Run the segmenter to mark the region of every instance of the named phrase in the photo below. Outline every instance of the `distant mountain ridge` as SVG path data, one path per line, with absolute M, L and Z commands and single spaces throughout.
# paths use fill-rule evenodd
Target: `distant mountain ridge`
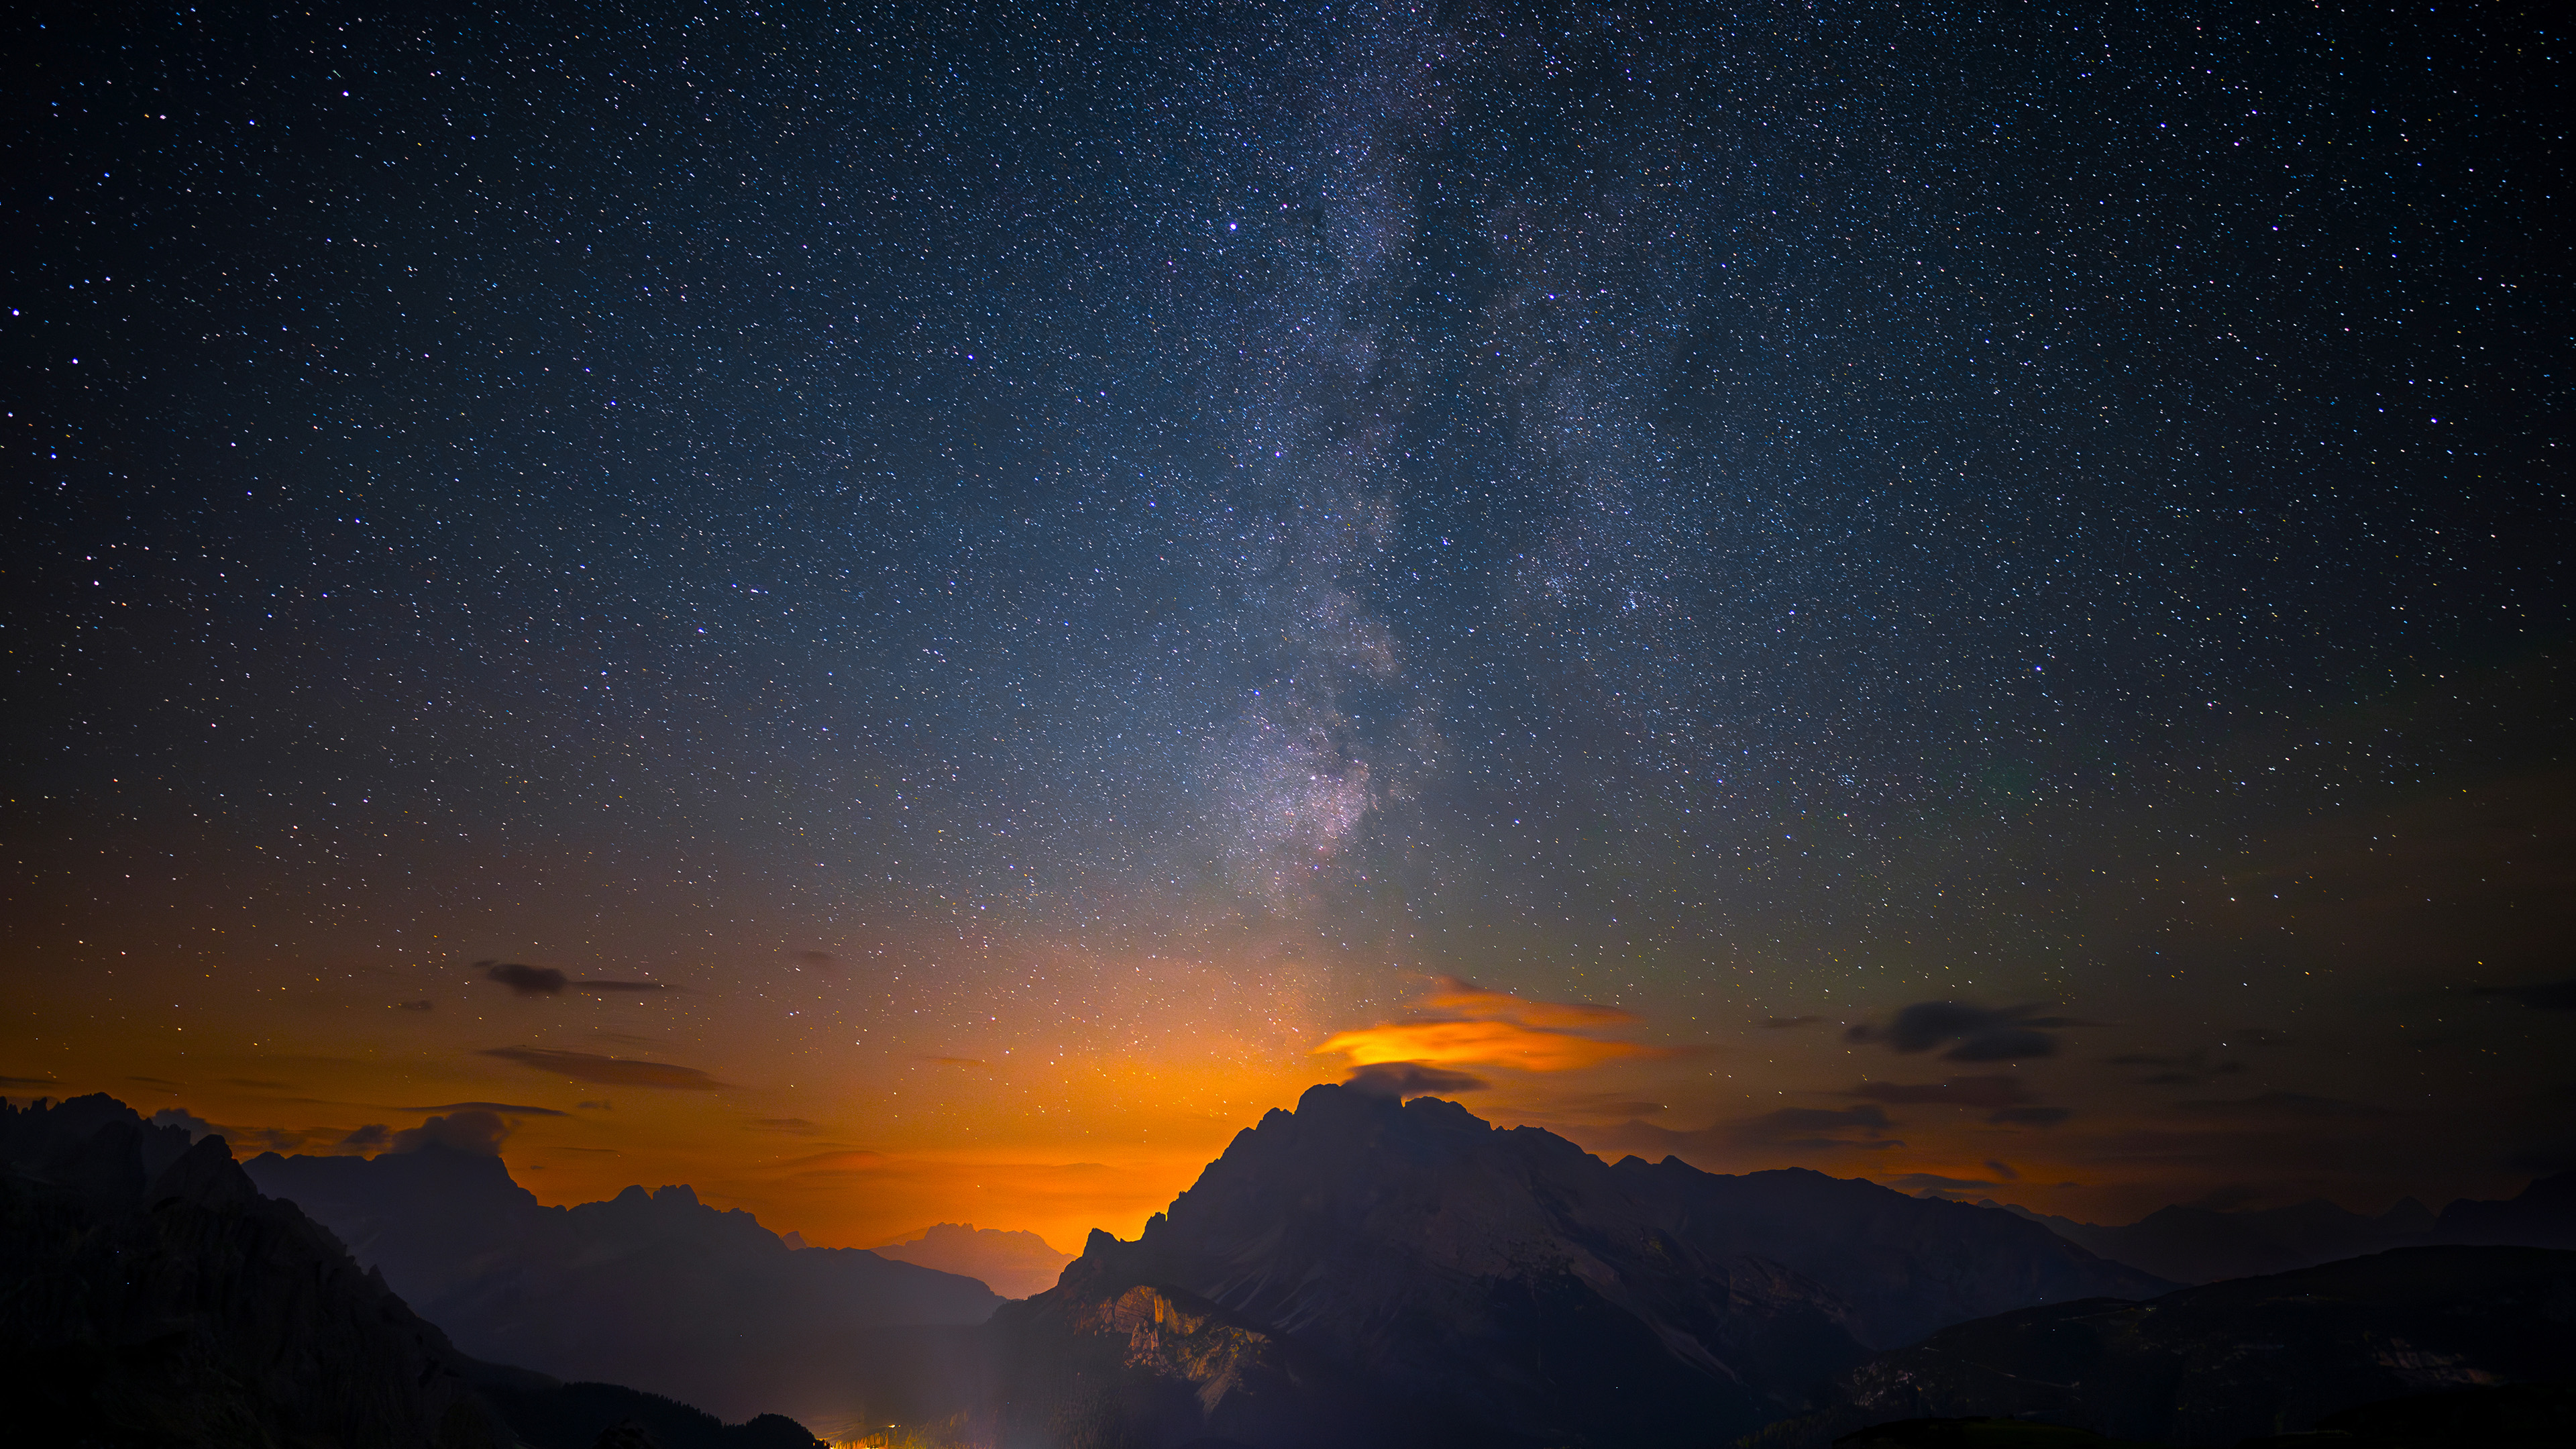
M 263 1192 L 292 1201 L 347 1240 L 352 1253 L 476 1358 L 525 1366 L 566 1381 L 599 1381 L 648 1388 L 732 1420 L 775 1411 L 830 1431 L 910 1413 L 923 1389 L 930 1344 L 984 1321 L 1003 1300 L 977 1281 L 857 1250 L 810 1248 L 795 1252 L 748 1213 L 708 1208 L 686 1187 L 628 1188 L 609 1201 L 547 1208 L 510 1179 L 502 1159 L 432 1144 L 371 1158 L 261 1155 L 244 1166 Z
M 1032 1232 L 978 1228 L 971 1224 L 939 1223 L 914 1238 L 869 1249 L 878 1255 L 980 1280 L 1006 1298 L 1023 1298 L 1053 1287 L 1063 1269 L 1075 1256 L 1056 1249 Z
M 1263 1449 L 1324 1437 L 1346 1444 L 1704 1444 L 1804 1407 L 1809 1393 L 1869 1354 L 1950 1322 L 2031 1303 L 2160 1292 L 2173 1285 L 2097 1257 L 2014 1215 L 1800 1171 L 1717 1177 L 1677 1161 L 1604 1163 L 1567 1140 L 1534 1128 L 1496 1129 L 1455 1104 L 1423 1097 L 1409 1103 L 1323 1085 L 1245 1132 L 1132 1244 L 1096 1233 L 1057 1289 L 1005 1307 L 976 1335 L 986 1357 L 979 1433 L 999 1445 L 1175 1445 L 1213 1438 Z
M 2484 1244 L 2576 1249 L 2576 1170 L 2536 1180 L 2515 1198 L 2501 1201 L 2457 1200 L 2437 1216 L 2410 1197 L 2377 1217 L 2367 1217 L 2322 1200 L 2255 1211 L 2225 1211 L 2185 1206 L 2167 1206 L 2129 1225 L 2092 1224 L 1988 1202 L 2039 1223 L 2096 1254 L 2179 1282 L 2198 1283 L 2285 1272 L 2405 1246 L 2444 1244 Z

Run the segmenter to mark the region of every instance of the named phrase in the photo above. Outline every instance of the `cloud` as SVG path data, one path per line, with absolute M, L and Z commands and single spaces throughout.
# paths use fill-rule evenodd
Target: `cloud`
M 699 1069 L 650 1061 L 612 1057 L 583 1052 L 531 1047 L 516 1046 L 483 1050 L 481 1054 L 579 1080 L 609 1084 L 683 1090 L 724 1090 L 726 1086 Z
M 486 1101 L 466 1101 L 450 1103 L 400 1107 L 392 1110 L 427 1113 L 481 1111 L 510 1116 L 564 1117 L 567 1113 L 549 1107 Z
M 483 961 L 475 963 L 488 978 L 508 986 L 514 995 L 524 996 L 557 995 L 565 989 L 568 978 L 559 970 L 531 966 L 519 963 L 501 963 Z
M 1435 977 L 1435 990 L 1424 1002 L 1433 1009 L 1482 1019 L 1511 1021 L 1528 1026 L 1571 1028 L 1615 1026 L 1636 1021 L 1634 1014 L 1619 1008 L 1589 1003 L 1556 1003 L 1532 1000 L 1481 987 L 1458 976 Z
M 343 1151 L 358 1152 L 381 1150 L 391 1145 L 392 1133 L 385 1124 L 369 1124 L 360 1127 L 344 1137 L 338 1145 Z
M 2204 1210 L 2222 1212 L 2242 1207 L 2260 1197 L 2260 1191 L 2251 1185 L 2237 1183 L 2215 1186 L 2185 1206 Z
M 1424 1004 L 1433 1013 L 1335 1033 L 1314 1049 L 1316 1054 L 1340 1054 L 1355 1068 L 1379 1064 L 1476 1064 L 1543 1073 L 1576 1070 L 1619 1059 L 1670 1056 L 1671 1050 L 1586 1033 L 1635 1022 L 1635 1015 L 1618 1008 L 1592 1004 L 1536 1001 L 1482 988 L 1457 977 L 1439 977 Z
M 801 969 L 828 972 L 836 970 L 841 963 L 833 954 L 819 950 L 805 950 L 795 953 L 794 959 Z
M 577 1108 L 588 1110 L 612 1111 L 612 1103 L 606 1100 L 583 1100 L 576 1103 Z
M 503 1142 L 513 1129 L 498 1115 L 488 1111 L 462 1111 L 448 1116 L 431 1116 L 418 1127 L 393 1133 L 390 1150 L 400 1153 L 416 1152 L 433 1145 L 474 1155 L 498 1156 Z
M 0 1085 L 13 1086 L 32 1086 L 49 1087 L 61 1085 L 56 1080 L 48 1078 L 39 1078 L 8 1076 L 0 1076 Z
M 2028 1104 L 2031 1100 L 2020 1079 L 2010 1076 L 1953 1077 L 1942 1083 L 1908 1084 L 1888 1082 L 1867 1082 L 1850 1090 L 1849 1095 L 1889 1104 L 1951 1104 L 1969 1107 L 1993 1109 Z
M 604 993 L 654 992 L 669 989 L 664 983 L 586 978 L 573 980 L 559 970 L 522 964 L 482 961 L 475 963 L 488 978 L 507 985 L 515 996 L 557 996 L 568 988 L 585 992 Z
M 2471 990 L 2473 995 L 2503 998 L 2530 1007 L 2547 1010 L 2576 1011 L 2576 979 L 2505 987 L 2482 987 Z
M 1794 1029 L 1823 1023 L 1824 1017 L 1812 1015 L 1765 1018 L 1760 1025 L 1766 1029 Z
M 2260 1119 L 2306 1121 L 2381 1119 L 2397 1115 L 2390 1110 L 2366 1104 L 2288 1092 L 2272 1092 L 2239 1099 L 2193 1100 L 2176 1104 L 2175 1111 L 2195 1116 L 2225 1119 Z
M 174 1081 L 148 1076 L 135 1075 L 127 1077 L 127 1080 L 170 1089 L 180 1089 L 184 1084 Z
M 2020 1176 L 2017 1171 L 1999 1160 L 1989 1159 L 1983 1164 L 2000 1179 L 2008 1181 L 2018 1181 Z
M 392 1009 L 408 1012 L 428 1012 L 434 1008 L 434 1003 L 429 1000 L 414 1000 L 395 1003 Z
M 1438 1095 L 1487 1089 L 1490 1084 L 1470 1074 L 1416 1061 L 1378 1062 L 1360 1066 L 1351 1072 L 1343 1085 L 1367 1094 L 1401 1099 L 1425 1095 Z
M 2078 1024 L 2073 1018 L 2038 1015 L 2046 1009 L 2041 1003 L 1991 1009 L 1960 1001 L 1930 1001 L 1908 1005 L 1884 1028 L 1863 1024 L 1851 1027 L 1846 1034 L 1851 1041 L 1880 1043 L 1901 1054 L 1919 1053 L 1954 1042 L 1944 1059 L 1963 1062 L 2013 1061 L 2053 1055 L 2057 1042 L 2045 1032 Z
M 222 1129 L 183 1109 L 173 1107 L 157 1110 L 150 1119 L 152 1125 L 162 1127 L 177 1126 L 187 1131 L 192 1143 L 211 1135 L 223 1135 Z
M 2069 1108 L 2033 1105 L 2005 1108 L 1991 1113 L 1986 1120 L 1992 1124 L 2044 1126 L 2053 1126 L 2068 1120 L 2073 1114 Z

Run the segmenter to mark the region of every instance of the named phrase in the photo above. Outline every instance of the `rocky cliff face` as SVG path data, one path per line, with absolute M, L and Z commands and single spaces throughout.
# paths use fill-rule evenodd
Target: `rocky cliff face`
M 1350 1421 L 1345 1443 L 1702 1444 L 1793 1411 L 1876 1344 L 1997 1306 L 2169 1286 L 2093 1257 L 2010 1215 L 1797 1172 L 1719 1179 L 1677 1162 L 1605 1164 L 1563 1139 L 1531 1128 L 1497 1131 L 1454 1104 L 1426 1098 L 1407 1103 L 1321 1086 L 1244 1134 L 1132 1245 L 1096 1235 L 1057 1290 L 1002 1310 L 984 1332 L 996 1385 L 1040 1366 L 1081 1360 L 1087 1423 L 1131 1411 L 1116 1442 L 1178 1445 L 1209 1434 L 1252 1447 L 1307 1441 L 1313 1416 Z M 1220 1427 L 1214 1409 L 1193 1425 L 1184 1399 L 1235 1402 L 1224 1373 L 1113 1327 L 1136 1289 L 1260 1341 L 1217 1357 L 1265 1385 Z M 1053 1444 L 1031 1419 L 987 1403 L 1000 1443 Z
M 606 1202 L 547 1208 L 511 1180 L 501 1159 L 434 1146 L 372 1158 L 260 1156 L 246 1166 L 263 1191 L 295 1202 L 346 1238 L 355 1254 L 477 1358 L 526 1366 L 561 1379 L 645 1385 L 733 1420 L 778 1411 L 828 1432 L 923 1413 L 942 1366 L 925 1345 L 984 1321 L 1002 1300 L 980 1282 L 856 1250 L 792 1249 L 747 1213 L 708 1208 L 687 1187 L 631 1188 Z
M 467 1383 L 448 1340 L 351 1259 L 340 1243 L 291 1205 L 263 1199 L 218 1137 L 190 1145 L 184 1130 L 149 1126 L 123 1104 L 101 1095 L 0 1113 L 0 1364 L 7 1365 L 10 1436 L 18 1442 L 94 1446 L 241 1445 L 363 1445 L 402 1449 L 500 1449 L 509 1441 Z

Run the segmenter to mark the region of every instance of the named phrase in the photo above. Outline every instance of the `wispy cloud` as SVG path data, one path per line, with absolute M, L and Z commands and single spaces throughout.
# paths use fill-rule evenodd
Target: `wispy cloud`
M 481 1054 L 579 1080 L 616 1085 L 704 1091 L 723 1090 L 728 1086 L 698 1069 L 665 1063 L 546 1048 L 515 1046 L 482 1050 Z
M 1541 1073 L 1573 1071 L 1620 1059 L 1668 1056 L 1672 1051 L 1598 1033 L 1635 1023 L 1635 1015 L 1619 1008 L 1587 1003 L 1546 1002 L 1490 990 L 1458 978 L 1440 977 L 1418 1013 L 1402 1019 L 1335 1033 L 1314 1049 L 1317 1055 L 1342 1055 L 1355 1068 L 1398 1063 L 1427 1067 L 1492 1066 Z
M 590 978 L 574 979 L 557 969 L 510 962 L 486 961 L 475 962 L 487 978 L 507 986 L 515 996 L 527 997 L 559 995 L 567 989 L 598 993 L 631 993 L 668 990 L 664 983 Z
M 2042 1003 L 1991 1009 L 1966 1002 L 1945 1000 L 1914 1003 L 1903 1008 L 1883 1027 L 1864 1023 L 1848 1029 L 1848 1040 L 1883 1044 L 1899 1054 L 1922 1053 L 1948 1044 L 1944 1059 L 1962 1062 L 1999 1062 L 2031 1059 L 2055 1054 L 2057 1040 L 2047 1032 L 2079 1024 L 2072 1018 L 2048 1015 Z

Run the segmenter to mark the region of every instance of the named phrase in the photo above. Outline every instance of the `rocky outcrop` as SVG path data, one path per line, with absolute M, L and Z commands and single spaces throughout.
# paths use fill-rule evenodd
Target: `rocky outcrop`
M 1075 1443 L 1007 1393 L 1041 1381 L 1079 1384 L 1080 1442 L 1175 1446 L 1206 1438 L 1261 1448 L 1329 1438 L 1352 1444 L 1704 1444 L 1807 1406 L 1809 1395 L 1888 1338 L 1999 1306 L 2170 1286 L 2094 1257 L 2011 1215 L 1798 1172 L 1719 1178 L 1674 1161 L 1609 1165 L 1544 1130 L 1497 1130 L 1454 1104 L 1422 1097 L 1409 1103 L 1321 1086 L 1244 1134 L 1132 1244 L 1096 1234 L 1056 1289 L 1002 1309 L 984 1330 L 989 1437 L 1008 1447 Z M 1138 1315 L 1151 1303 L 1167 1315 L 1147 1331 Z
M 779 1410 L 827 1432 L 927 1414 L 954 1400 L 947 1346 L 1004 1301 L 979 1282 L 858 1250 L 791 1248 L 747 1213 L 709 1208 L 686 1186 L 630 1187 L 610 1201 L 547 1208 L 511 1179 L 501 1159 L 433 1144 L 371 1158 L 261 1155 L 245 1166 L 264 1192 L 292 1200 L 347 1239 L 352 1252 L 477 1358 L 526 1366 L 563 1380 L 647 1385 L 731 1420 Z
M 216 1136 L 190 1144 L 183 1129 L 153 1127 L 113 1098 L 98 1096 L 0 1111 L 0 1363 L 7 1364 L 10 1437 L 14 1442 L 101 1447 L 379 1445 L 391 1449 L 502 1449 L 510 1441 L 470 1386 L 448 1340 L 354 1262 L 336 1239 L 292 1206 L 263 1198 Z

